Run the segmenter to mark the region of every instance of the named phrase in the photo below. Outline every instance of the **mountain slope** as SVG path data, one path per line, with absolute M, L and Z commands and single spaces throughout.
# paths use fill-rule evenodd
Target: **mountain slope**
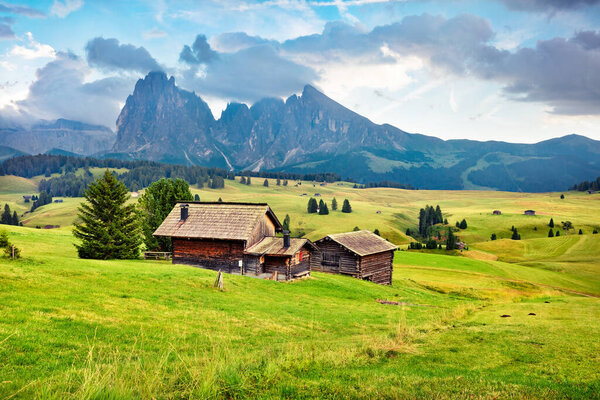
M 52 149 L 58 149 L 77 154 L 86 155 L 107 151 L 113 144 L 116 138 L 114 133 L 108 127 L 87 124 L 81 122 L 63 119 L 52 121 L 40 121 L 29 127 L 5 124 L 0 126 L 0 145 L 8 146 L 25 153 L 34 154 L 44 153 Z
M 117 140 L 110 155 L 177 163 L 210 165 L 233 169 L 276 170 L 307 173 L 329 171 L 362 181 L 394 180 L 422 188 L 441 189 L 496 189 L 516 191 L 541 191 L 562 190 L 573 182 L 600 175 L 600 142 L 576 135 L 571 135 L 534 144 L 514 144 L 495 141 L 445 140 L 418 134 L 410 134 L 390 125 L 378 125 L 332 100 L 308 84 L 300 96 L 293 95 L 284 101 L 280 99 L 263 99 L 250 106 L 231 102 L 216 121 L 205 102 L 193 93 L 178 89 L 173 78 L 168 79 L 164 73 L 151 73 L 137 83 L 133 94 L 129 96 L 117 122 Z

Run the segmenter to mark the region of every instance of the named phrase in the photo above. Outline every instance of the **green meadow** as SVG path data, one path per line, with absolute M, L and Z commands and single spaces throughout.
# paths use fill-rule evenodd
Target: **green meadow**
M 600 236 L 591 233 L 600 227 L 600 196 L 573 192 L 540 194 L 481 191 L 411 191 L 395 189 L 354 189 L 350 183 L 318 184 L 290 181 L 286 188 L 254 177 L 250 186 L 227 180 L 225 189 L 192 189 L 205 201 L 257 201 L 269 203 L 281 220 L 289 213 L 292 231 L 314 240 L 330 233 L 359 229 L 379 229 L 382 236 L 399 245 L 394 262 L 394 285 L 384 287 L 343 276 L 315 273 L 310 278 L 289 283 L 281 283 L 225 274 L 225 290 L 214 289 L 215 272 L 160 261 L 78 260 L 70 231 L 80 198 L 44 206 L 23 216 L 24 227 L 2 226 L 22 252 L 21 260 L 0 259 L 0 399 L 31 398 L 89 399 L 186 398 L 394 398 L 407 399 L 600 398 Z M 439 204 L 451 225 L 465 217 L 469 227 L 458 234 L 470 247 L 468 251 L 407 251 L 406 228 L 415 229 L 419 208 Z M 0 204 L 7 203 L 21 214 L 30 208 L 21 195 L 35 193 L 36 178 L 0 177 Z M 316 193 L 329 204 L 334 196 L 340 206 L 346 197 L 354 210 L 350 215 L 335 210 L 324 216 L 305 213 L 308 199 Z M 557 225 L 569 219 L 576 229 L 555 238 L 547 238 L 550 217 Z M 521 233 L 521 241 L 509 240 L 512 225 Z M 58 229 L 34 229 L 38 225 L 61 225 Z M 525 209 L 536 209 L 537 216 L 522 215 Z M 502 211 L 501 216 L 491 215 L 496 208 Z M 500 240 L 489 241 L 494 232 Z

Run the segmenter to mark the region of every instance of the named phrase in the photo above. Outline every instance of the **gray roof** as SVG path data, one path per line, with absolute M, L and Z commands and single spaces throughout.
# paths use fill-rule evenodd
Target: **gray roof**
M 266 213 L 274 224 L 277 231 L 281 231 L 281 224 L 268 205 L 264 203 L 188 202 L 178 203 L 154 233 L 155 236 L 214 239 L 243 240 L 249 240 L 253 230 L 260 220 Z M 184 221 L 180 221 L 180 205 L 189 204 L 188 218 Z
M 361 230 L 352 232 L 332 234 L 325 237 L 328 238 L 336 242 L 359 256 L 364 256 L 383 252 L 396 250 L 397 246 L 375 234 L 367 230 Z
M 283 247 L 283 237 L 273 237 L 269 236 L 264 238 L 259 242 L 250 247 L 244 251 L 248 254 L 257 255 L 269 255 L 292 256 L 302 249 L 306 244 L 310 247 L 315 247 L 308 239 L 300 238 L 290 238 L 290 246 L 286 248 Z

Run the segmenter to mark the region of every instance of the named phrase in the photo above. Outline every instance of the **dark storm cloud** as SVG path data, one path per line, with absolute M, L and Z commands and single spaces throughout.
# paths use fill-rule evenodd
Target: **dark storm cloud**
M 211 49 L 208 43 L 205 35 L 197 35 L 197 36 L 192 46 L 185 45 L 182 50 L 180 54 L 180 61 L 191 65 L 198 64 L 202 64 L 207 63 L 217 57 L 217 53 Z
M 134 84 L 136 79 L 127 77 L 113 77 L 85 83 L 85 79 L 91 72 L 85 61 L 71 53 L 58 52 L 55 60 L 50 62 L 36 72 L 36 80 L 30 85 L 28 97 L 18 103 L 19 109 L 24 113 L 40 118 L 50 119 L 57 118 L 64 118 L 105 125 L 114 129 L 114 124 L 120 109 L 120 103 L 126 98 Z
M 118 40 L 113 38 L 105 39 L 100 36 L 89 41 L 86 46 L 87 61 L 92 66 L 98 67 L 102 69 L 134 71 L 145 73 L 152 71 L 161 71 L 162 67 L 157 62 L 144 47 L 136 47 L 130 44 L 120 44 Z
M 20 14 L 29 17 L 45 17 L 46 15 L 45 13 L 36 9 L 27 6 L 13 5 L 9 5 L 4 3 L 0 3 L 0 13 Z
M 218 53 L 211 49 L 204 35 L 199 35 L 191 48 L 186 45 L 180 58 L 191 66 L 184 74 L 183 85 L 200 93 L 240 101 L 255 101 L 264 97 L 286 96 L 290 94 L 301 90 L 305 84 L 312 82 L 317 78 L 317 74 L 310 68 L 296 63 L 284 57 L 271 45 L 262 44 L 246 48 L 230 53 Z M 185 48 L 189 48 L 193 58 L 187 59 L 188 53 Z M 201 42 L 201 46 L 195 45 Z
M 594 5 L 600 4 L 600 0 L 499 0 L 503 3 L 510 9 L 524 11 L 538 11 L 549 12 L 563 10 L 571 10 Z

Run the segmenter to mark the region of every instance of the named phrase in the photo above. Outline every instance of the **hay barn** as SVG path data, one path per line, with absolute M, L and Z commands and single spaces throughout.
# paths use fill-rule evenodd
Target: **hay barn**
M 177 204 L 155 232 L 155 236 L 171 237 L 173 245 L 172 263 L 177 264 L 186 264 L 203 268 L 231 273 L 256 276 L 265 278 L 277 276 L 277 280 L 285 280 L 310 275 L 310 262 L 311 254 L 316 248 L 308 239 L 289 238 L 289 232 L 284 232 L 284 237 L 275 237 L 276 232 L 283 232 L 282 225 L 266 203 L 187 202 Z
M 329 235 L 315 242 L 319 251 L 312 254 L 311 269 L 318 271 L 349 275 L 359 279 L 367 280 L 380 284 L 392 284 L 393 260 L 394 252 L 398 247 L 368 230 L 356 231 Z

